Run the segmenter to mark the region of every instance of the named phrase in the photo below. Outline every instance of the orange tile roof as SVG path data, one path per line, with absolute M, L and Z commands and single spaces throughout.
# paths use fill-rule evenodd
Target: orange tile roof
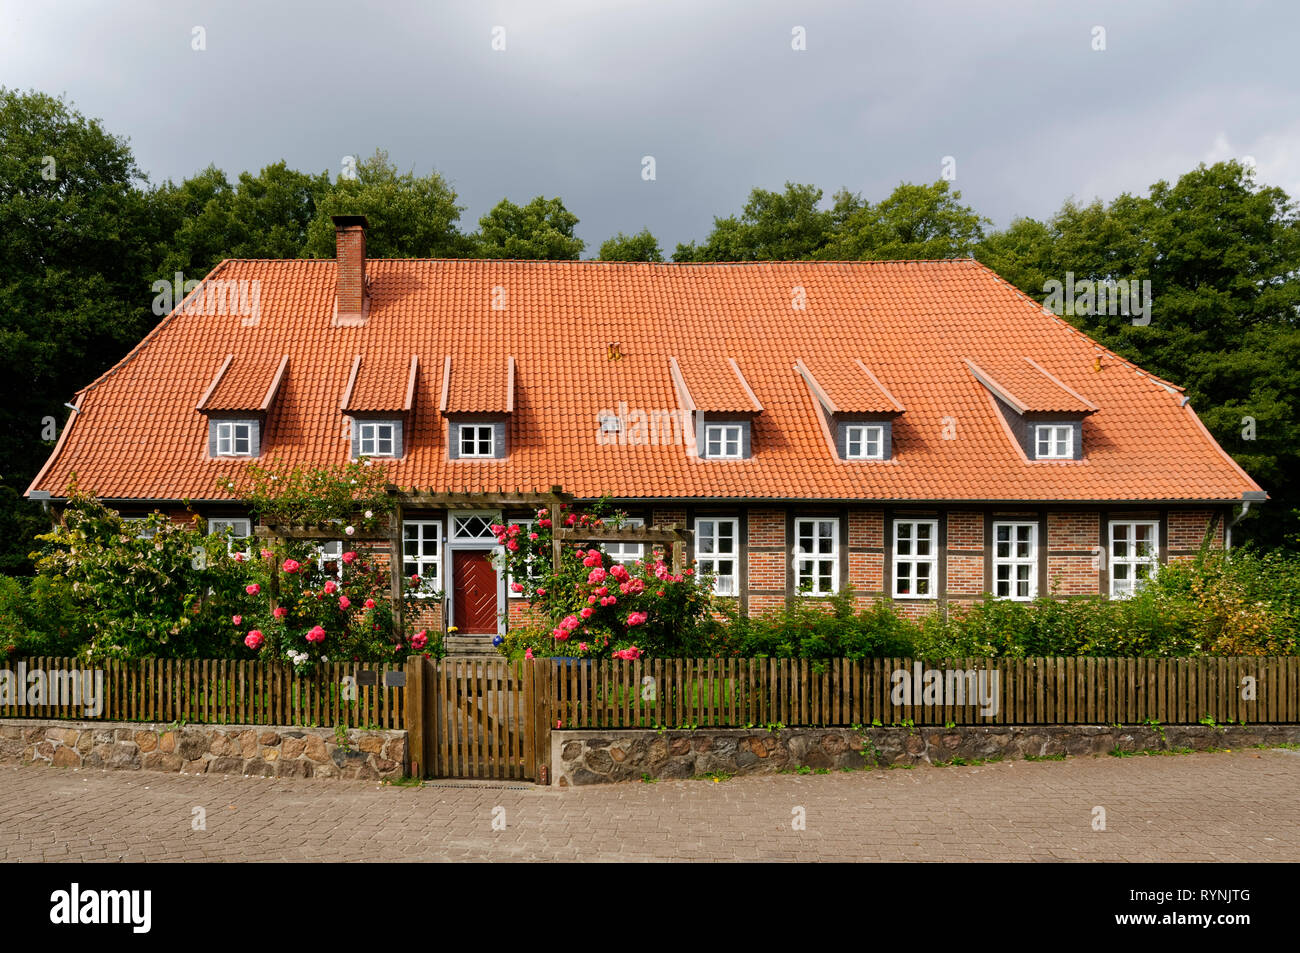
M 447 356 L 439 367 L 442 377 L 439 382 L 440 391 L 439 410 L 446 414 L 467 414 L 474 413 L 509 414 L 514 410 L 515 359 L 511 356 L 486 351 L 480 355 L 463 354 L 458 358 Z
M 973 375 L 991 391 L 1018 412 L 1053 412 L 1069 414 L 1088 414 L 1096 412 L 1097 406 L 1066 385 L 1031 358 L 1023 357 L 1019 359 L 998 356 L 977 364 L 969 358 L 966 362 Z
M 796 368 L 810 377 L 815 391 L 820 391 L 819 397 L 831 413 L 866 414 L 895 414 L 903 412 L 904 408 L 860 359 L 841 357 L 830 358 L 823 353 L 816 357 L 798 359 Z
M 762 408 L 748 382 L 744 377 L 735 358 L 705 355 L 669 359 L 686 391 L 685 396 L 690 408 L 707 413 L 727 414 L 731 413 L 748 415 L 761 412 Z M 707 342 L 702 342 L 702 346 L 707 347 Z
M 346 413 L 387 412 L 403 412 L 412 409 L 419 368 L 418 356 L 413 356 L 380 352 L 369 355 L 356 355 L 350 363 L 347 388 L 339 409 Z
M 232 354 L 226 357 L 196 408 L 203 411 L 264 411 L 268 409 L 286 373 L 289 359 L 287 355 L 247 355 L 237 358 Z
M 240 360 L 290 356 L 290 367 L 261 435 L 264 456 L 318 466 L 347 460 L 350 449 L 339 411 L 348 371 L 357 354 L 402 365 L 417 354 L 421 364 L 403 459 L 386 464 L 394 483 L 428 489 L 561 487 L 579 497 L 1028 501 L 1231 500 L 1259 488 L 1212 440 L 1178 391 L 1105 350 L 975 261 L 685 264 L 455 260 L 370 260 L 371 311 L 365 327 L 332 327 L 336 266 L 333 260 L 231 260 L 218 265 L 213 277 L 261 280 L 260 320 L 173 312 L 110 371 L 78 393 L 79 410 L 32 487 L 62 497 L 74 470 L 81 487 L 107 498 L 221 499 L 216 477 L 234 475 L 243 463 L 207 458 L 206 422 L 195 406 L 228 353 Z M 672 412 L 678 407 L 669 358 L 690 366 L 734 356 L 763 411 L 753 422 L 751 460 L 702 461 L 679 446 L 602 443 L 597 412 L 606 408 Z M 1027 357 L 1098 409 L 1083 421 L 1084 461 L 1025 463 L 968 360 L 994 373 Z M 905 409 L 893 424 L 894 458 L 886 465 L 857 466 L 836 460 L 823 434 L 815 398 L 793 365 L 800 358 L 849 364 L 860 358 Z M 511 355 L 516 359 L 514 410 L 508 423 L 510 456 L 501 460 L 449 460 L 440 415 L 444 358 L 450 354 L 458 401 L 494 391 Z M 788 289 L 806 288 L 808 310 L 792 311 Z M 507 289 L 505 309 L 493 309 L 494 289 Z M 608 359 L 609 341 L 622 342 L 622 360 Z

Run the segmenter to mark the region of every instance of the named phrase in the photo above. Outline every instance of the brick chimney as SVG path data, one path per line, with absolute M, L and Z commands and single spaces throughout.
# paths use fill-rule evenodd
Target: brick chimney
M 337 271 L 336 298 L 333 322 L 334 326 L 363 325 L 367 322 L 370 302 L 366 277 L 366 243 L 365 239 L 368 222 L 364 215 L 336 215 L 331 217 L 336 229 L 336 251 Z

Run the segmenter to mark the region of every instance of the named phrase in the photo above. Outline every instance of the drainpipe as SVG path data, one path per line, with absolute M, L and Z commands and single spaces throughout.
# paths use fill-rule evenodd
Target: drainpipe
M 1232 547 L 1232 530 L 1234 526 L 1247 516 L 1250 510 L 1253 500 L 1243 500 L 1241 512 L 1227 524 L 1225 531 L 1225 551 L 1230 551 Z

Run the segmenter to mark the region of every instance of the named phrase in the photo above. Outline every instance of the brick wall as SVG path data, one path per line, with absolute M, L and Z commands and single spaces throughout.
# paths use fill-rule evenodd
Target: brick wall
M 783 607 L 785 603 L 788 552 L 786 538 L 786 512 L 780 509 L 753 508 L 748 511 L 748 613 L 752 616 Z
M 1098 545 L 1100 528 L 1100 516 L 1094 512 L 1067 512 L 1048 512 L 1048 546 L 1049 552 L 1053 550 L 1092 551 Z
M 1192 510 L 1190 511 L 1170 511 L 1168 518 L 1168 547 L 1170 555 L 1181 553 L 1194 553 L 1199 549 L 1210 521 L 1217 515 L 1211 510 Z M 1211 541 L 1214 547 L 1222 547 L 1224 540 L 1224 520 L 1220 517 L 1217 521 Z

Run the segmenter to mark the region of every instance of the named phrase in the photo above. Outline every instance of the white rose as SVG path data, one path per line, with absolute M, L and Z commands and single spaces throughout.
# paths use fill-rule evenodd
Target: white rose
M 345 533 L 350 536 L 355 534 L 355 527 L 351 525 L 345 526 Z

